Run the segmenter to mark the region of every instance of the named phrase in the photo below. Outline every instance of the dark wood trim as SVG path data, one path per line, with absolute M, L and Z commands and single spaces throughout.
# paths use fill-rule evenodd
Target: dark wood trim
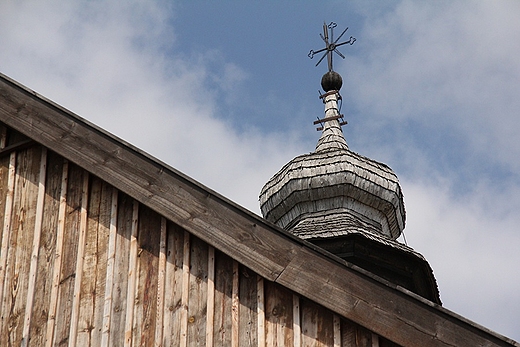
M 14 151 L 17 151 L 28 147 L 34 144 L 35 144 L 35 140 L 29 139 L 7 146 L 0 150 L 0 158 L 9 154 Z
M 4 76 L 0 74 L 0 121 L 59 154 L 122 191 L 269 280 L 274 281 L 391 340 L 404 346 L 417 345 L 419 340 L 422 346 L 459 346 L 463 345 L 480 346 L 520 346 L 515 342 L 490 331 L 414 294 L 375 277 L 311 245 L 292 236 L 170 167 L 133 147 Z

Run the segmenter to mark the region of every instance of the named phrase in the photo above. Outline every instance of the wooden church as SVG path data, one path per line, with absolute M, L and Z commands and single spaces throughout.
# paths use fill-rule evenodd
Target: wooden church
M 7 77 L 0 74 L 0 346 L 220 346 L 245 347 L 284 346 L 379 347 L 402 346 L 516 346 L 520 344 L 476 324 L 442 307 L 432 269 L 420 254 L 395 240 L 404 229 L 405 215 L 403 197 L 396 175 L 387 166 L 349 151 L 340 127 L 341 117 L 337 108 L 341 77 L 331 71 L 323 77 L 325 113 L 322 133 L 315 152 L 293 159 L 264 186 L 259 197 L 265 220 L 163 163 Z

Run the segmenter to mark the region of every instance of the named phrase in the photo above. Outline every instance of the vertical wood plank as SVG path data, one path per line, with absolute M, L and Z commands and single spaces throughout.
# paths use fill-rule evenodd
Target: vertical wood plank
M 188 311 L 189 291 L 190 285 L 189 281 L 190 275 L 190 235 L 186 230 L 184 233 L 183 264 L 182 279 L 182 290 L 180 322 L 180 347 L 186 347 L 188 340 Z
M 47 169 L 45 191 L 44 205 L 40 246 L 36 272 L 36 286 L 30 330 L 30 346 L 44 346 L 47 329 L 47 323 L 49 319 L 49 314 L 50 300 L 53 286 L 54 256 L 55 258 L 60 198 L 62 181 L 63 163 L 63 158 L 55 153 L 48 151 Z
M 379 338 L 377 334 L 373 333 L 371 333 L 372 337 L 372 347 L 379 347 Z
M 215 298 L 214 331 L 214 344 L 218 346 L 230 346 L 232 337 L 232 311 L 233 279 L 233 260 L 228 256 L 220 252 L 216 252 L 216 257 L 215 264 L 216 268 L 215 275 Z
M 232 320 L 231 347 L 238 347 L 239 337 L 239 276 L 239 265 L 237 261 L 233 260 L 233 270 L 232 275 L 233 273 L 232 286 Z
M 214 324 L 215 302 L 215 251 L 214 247 L 210 246 L 208 248 L 208 277 L 207 284 L 208 282 L 207 297 L 207 308 L 206 331 L 206 347 L 213 347 L 214 337 Z
M 29 274 L 29 279 L 25 310 L 25 315 L 21 347 L 27 346 L 29 341 L 29 334 L 31 323 L 33 305 L 34 301 L 36 280 L 38 260 L 39 256 L 40 242 L 42 230 L 42 226 L 45 195 L 45 186 L 47 167 L 47 148 L 42 148 L 41 153 L 39 175 L 37 199 L 35 220 L 33 241 Z
M 240 277 L 239 290 L 240 291 L 239 298 L 240 307 L 239 308 L 239 347 L 256 347 L 258 342 L 257 304 L 257 275 L 249 269 L 242 265 L 240 265 L 239 272 Z
M 82 278 L 80 292 L 76 346 L 100 346 L 103 324 L 104 297 L 106 292 L 106 285 L 108 254 L 108 247 L 110 236 L 110 224 L 113 192 L 113 188 L 105 182 L 96 177 L 92 177 L 88 190 L 88 203 L 87 224 L 83 259 Z
M 300 304 L 301 308 L 302 342 L 302 346 L 332 346 L 334 343 L 334 329 L 333 314 L 328 310 L 309 300 L 303 299 Z
M 257 274 L 257 306 L 258 338 L 258 347 L 266 347 L 265 324 L 265 303 L 264 282 L 264 278 Z
M 366 329 L 362 327 L 351 321 L 341 319 L 342 345 L 344 347 L 372 347 L 372 333 Z
M 308 347 L 319 347 L 318 338 L 318 324 L 319 318 L 318 307 L 305 299 L 302 303 L 302 309 L 301 307 L 302 315 L 302 338 L 303 346 Z
M 134 315 L 133 346 L 154 346 L 155 342 L 155 328 L 156 324 L 157 300 L 158 266 L 159 258 L 161 218 L 157 213 L 145 206 L 141 204 L 139 214 L 139 226 L 138 241 L 139 245 L 138 256 L 138 262 L 136 300 L 134 306 Z
M 131 347 L 132 345 L 133 332 L 134 308 L 136 287 L 137 267 L 137 263 L 138 243 L 137 238 L 138 234 L 139 208 L 139 203 L 135 200 L 133 203 L 132 226 L 130 244 L 130 246 L 128 276 L 128 281 L 126 307 L 126 313 L 124 341 L 124 347 Z
M 105 283 L 106 283 L 105 290 L 103 310 L 103 324 L 101 340 L 101 346 L 108 346 L 110 341 L 110 329 L 112 306 L 113 289 L 116 251 L 116 250 L 118 207 L 118 190 L 114 188 L 112 190 L 110 214 L 109 239 L 107 259 L 107 267 Z
M 180 345 L 181 312 L 183 311 L 182 304 L 182 293 L 183 263 L 184 255 L 183 251 L 184 245 L 184 230 L 171 222 L 168 222 L 167 248 L 166 271 L 166 278 L 165 291 L 167 294 L 165 298 L 164 328 L 163 345 L 166 347 L 175 347 Z
M 334 337 L 334 347 L 341 347 L 341 320 L 339 316 L 335 314 L 333 314 L 333 325 L 334 333 L 333 331 Z
M 114 276 L 112 292 L 112 302 L 110 316 L 109 343 L 113 346 L 123 346 L 125 342 L 125 329 L 127 310 L 127 300 L 133 301 L 133 297 L 127 299 L 127 295 L 131 257 L 130 256 L 130 247 L 132 236 L 133 226 L 134 200 L 127 195 L 119 192 L 117 199 L 117 211 L 116 246 L 116 253 L 114 265 Z
M 41 147 L 37 146 L 21 151 L 17 154 L 12 215 L 10 237 L 7 252 L 7 259 L 5 271 L 4 290 L 1 315 L 0 334 L 5 345 L 19 345 L 22 339 L 24 324 L 24 317 L 29 279 L 29 275 L 34 234 L 35 216 L 38 192 L 38 181 L 41 155 Z
M 0 312 L 2 312 L 3 306 L 4 289 L 6 276 L 6 272 L 7 256 L 9 247 L 11 231 L 11 224 L 14 194 L 16 159 L 16 152 L 11 152 L 9 162 L 7 189 L 5 204 L 5 208 L 3 225 L 1 246 L 0 253 Z
M 190 266 L 189 287 L 188 316 L 188 345 L 198 346 L 204 344 L 206 332 L 206 321 L 205 317 L 207 301 L 207 286 L 208 244 L 197 238 L 192 238 L 191 245 Z
M 87 228 L 88 198 L 88 194 L 89 176 L 86 170 L 83 174 L 83 179 L 80 215 L 80 219 L 78 241 L 78 245 L 75 274 L 74 289 L 72 301 L 72 305 L 71 320 L 69 334 L 69 346 L 73 347 L 76 346 L 77 333 L 80 303 L 80 296 L 83 272 L 83 265 L 85 256 L 85 252 Z
M 75 280 L 76 276 L 76 266 L 81 219 L 81 212 L 83 192 L 84 170 L 73 164 L 69 164 L 69 172 L 67 190 L 67 196 L 65 216 L 65 228 L 66 232 L 63 235 L 63 252 L 61 260 L 61 271 L 59 281 L 59 294 L 57 304 L 56 318 L 54 324 L 54 344 L 59 345 L 67 345 L 69 341 L 74 293 Z
M 293 329 L 292 297 L 292 293 L 283 287 L 272 282 L 265 282 L 265 314 L 266 336 L 266 342 L 267 346 L 290 346 L 294 344 L 293 334 L 292 327 Z
M 293 295 L 293 321 L 294 343 L 294 347 L 301 347 L 301 332 L 300 311 L 300 299 L 298 295 L 294 294 Z
M 67 198 L 68 184 L 68 161 L 64 160 L 63 164 L 58 215 L 58 224 L 56 233 L 56 243 L 54 259 L 52 281 L 50 297 L 49 311 L 45 344 L 46 347 L 52 346 L 54 340 L 55 324 L 57 311 L 57 307 L 59 295 L 59 289 L 61 270 L 61 263 L 63 252 L 64 233 L 65 225 L 65 218 Z
M 159 262 L 158 267 L 157 301 L 156 318 L 155 346 L 159 347 L 162 346 L 163 337 L 164 321 L 165 288 L 166 256 L 167 230 L 167 222 L 165 218 L 161 216 L 160 235 Z

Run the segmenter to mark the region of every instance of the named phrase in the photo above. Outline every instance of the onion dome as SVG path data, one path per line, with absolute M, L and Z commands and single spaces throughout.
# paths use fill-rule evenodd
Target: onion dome
M 325 94 L 320 96 L 325 106 L 325 117 L 316 122 L 322 124 L 322 132 L 314 152 L 298 156 L 290 161 L 263 186 L 259 198 L 261 211 L 265 219 L 294 234 L 372 273 L 441 305 L 438 289 L 433 273 L 426 259 L 409 247 L 397 241 L 405 226 L 405 211 L 402 191 L 396 174 L 386 165 L 350 151 L 341 128 L 347 122 L 341 122 L 343 116 L 339 113 L 338 102 L 341 98 L 339 91 L 342 83 L 341 76 L 333 71 L 329 71 L 321 78 Z
M 260 195 L 261 212 L 266 219 L 291 232 L 305 239 L 334 235 L 338 236 L 360 228 L 369 230 L 378 235 L 394 240 L 399 237 L 405 225 L 405 213 L 403 197 L 397 176 L 388 166 L 357 154 L 349 150 L 339 122 L 341 118 L 337 104 L 340 95 L 338 90 L 330 90 L 322 96 L 325 107 L 325 117 L 322 121 L 323 129 L 314 152 L 296 157 L 286 165 L 265 184 Z M 337 80 L 341 81 L 340 74 L 327 72 L 323 78 L 321 83 L 329 87 L 332 83 L 338 88 Z

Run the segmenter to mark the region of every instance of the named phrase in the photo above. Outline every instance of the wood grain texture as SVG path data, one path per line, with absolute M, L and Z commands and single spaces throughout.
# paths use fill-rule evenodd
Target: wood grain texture
M 232 325 L 232 303 L 233 281 L 233 261 L 230 257 L 218 251 L 216 255 L 215 294 L 215 303 L 214 326 L 214 343 L 216 346 L 231 345 Z
M 188 316 L 188 345 L 195 346 L 205 344 L 206 324 L 205 318 L 207 301 L 207 284 L 208 244 L 197 238 L 191 239 L 191 245 L 189 287 Z
M 47 164 L 47 149 L 42 147 L 41 152 L 38 185 L 38 190 L 36 206 L 34 229 L 33 242 L 30 263 L 28 285 L 24 319 L 23 333 L 21 345 L 22 347 L 28 346 L 30 335 L 29 336 L 33 309 L 36 286 L 36 280 L 38 264 L 40 245 L 42 230 L 45 195 Z
M 78 249 L 78 242 L 80 233 L 83 179 L 84 170 L 75 165 L 69 165 L 66 208 L 65 215 L 65 222 L 63 238 L 63 251 L 61 259 L 61 269 L 58 292 L 59 294 L 57 304 L 54 339 L 56 345 L 68 344 L 71 324 L 71 313 L 72 315 Z
M 6 276 L 6 270 L 9 246 L 11 235 L 11 225 L 14 194 L 16 163 L 16 153 L 14 152 L 9 156 L 9 160 L 6 167 L 3 168 L 3 180 L 6 184 L 6 189 L 2 189 L 5 193 L 5 200 L 3 214 L 3 221 L 1 242 L 0 255 L 0 313 L 2 313 L 4 292 Z M 0 322 L 4 322 L 1 318 Z M 0 331 L 1 333 L 1 326 Z
M 161 217 L 156 213 L 143 205 L 140 205 L 139 214 L 139 232 L 138 241 L 139 245 L 138 256 L 137 288 L 134 306 L 133 346 L 154 346 L 155 342 L 155 328 L 157 315 L 158 275 L 161 227 Z
M 294 343 L 294 347 L 301 347 L 302 345 L 302 337 L 301 335 L 302 331 L 301 320 L 300 299 L 298 295 L 294 294 L 293 295 L 293 321 Z
M 117 231 L 118 205 L 118 191 L 115 189 L 111 189 L 110 208 L 110 219 L 108 229 L 108 241 L 107 260 L 105 280 L 105 288 L 103 308 L 103 315 L 101 337 L 101 346 L 108 346 L 110 341 L 110 332 L 114 282 L 116 263 L 116 253 Z
M 169 221 L 168 226 L 167 248 L 166 277 L 165 290 L 167 294 L 165 298 L 164 329 L 164 335 L 163 346 L 168 347 L 180 346 L 181 317 L 185 311 L 182 305 L 183 291 L 183 272 L 184 250 L 184 237 L 185 231 Z M 188 263 L 189 261 L 189 242 L 188 244 Z
M 36 292 L 35 292 L 30 330 L 30 345 L 39 346 L 44 346 L 50 310 L 49 309 L 53 285 L 54 259 L 56 251 L 57 235 L 61 187 L 63 168 L 63 158 L 52 152 L 48 152 L 48 159 L 43 216 L 39 254 L 37 264 Z
M 260 347 L 265 347 L 266 345 L 265 317 L 265 286 L 263 277 L 259 275 L 257 277 L 257 309 L 258 345 Z
M 258 331 L 257 296 L 257 275 L 249 269 L 241 265 L 239 269 L 240 275 L 240 279 L 239 288 L 240 292 L 239 297 L 240 301 L 239 314 L 239 346 L 244 347 L 256 347 L 258 344 Z
M 5 78 L 0 78 L 0 121 L 21 132 L 88 170 L 120 190 L 130 195 L 210 244 L 232 256 L 236 260 L 268 279 L 273 280 L 290 260 L 295 247 L 288 237 L 272 233 L 270 226 L 256 216 L 182 174 L 127 144 L 123 146 L 121 141 L 101 130 L 87 123 L 71 113 L 32 94 Z
M 165 288 L 166 266 L 166 259 L 167 227 L 167 222 L 165 218 L 161 216 L 160 221 L 160 232 L 159 255 L 158 264 L 157 287 L 157 295 L 155 333 L 155 346 L 160 347 L 162 345 L 164 330 L 164 316 L 165 294 L 166 296 Z
M 96 177 L 92 177 L 89 190 L 87 222 L 85 241 L 84 257 L 82 269 L 83 275 L 80 290 L 77 345 L 84 346 L 102 346 L 103 325 L 105 302 L 105 296 L 107 289 L 107 277 L 112 278 L 113 274 L 107 276 L 107 271 L 109 262 L 108 251 L 111 234 L 111 228 L 113 188 Z
M 417 296 L 394 289 L 370 277 L 370 273 L 362 276 L 363 270 L 354 270 L 335 262 L 328 258 L 312 255 L 313 251 L 303 247 L 300 253 L 276 281 L 282 285 L 299 293 L 305 293 L 306 297 L 318 303 L 340 315 L 348 318 L 361 325 L 369 327 L 377 334 L 404 346 L 412 346 L 419 341 L 423 341 L 424 346 L 441 346 L 460 345 L 469 342 L 473 345 L 486 345 L 509 346 L 515 343 L 482 331 L 478 333 L 479 328 L 459 317 L 454 317 L 451 312 Z M 320 277 L 320 281 L 315 280 Z
M 184 231 L 183 240 L 183 252 L 182 273 L 181 296 L 180 320 L 179 339 L 180 343 L 179 344 L 180 347 L 186 347 L 188 342 L 188 311 L 190 288 L 190 277 L 191 239 L 190 234 L 186 231 Z
M 214 328 L 215 306 L 215 251 L 214 247 L 208 246 L 208 261 L 207 298 L 206 330 L 206 347 L 213 347 L 214 337 Z
M 129 303 L 133 303 L 133 298 L 128 297 L 129 277 L 131 259 L 131 241 L 133 236 L 133 232 L 137 232 L 134 228 L 133 217 L 134 219 L 134 200 L 128 196 L 122 193 L 118 193 L 117 200 L 117 228 L 115 254 L 113 286 L 112 289 L 112 301 L 110 317 L 110 323 L 109 340 L 112 346 L 123 346 L 125 341 L 125 326 Z
M 333 342 L 334 347 L 341 347 L 341 318 L 336 314 L 334 314 L 333 317 L 333 333 L 334 335 Z
M 272 282 L 265 282 L 265 320 L 266 342 L 266 346 L 292 346 L 294 343 L 293 328 L 293 306 L 292 293 L 284 287 Z
M 342 320 L 341 324 L 342 336 L 342 347 L 372 347 L 372 339 L 373 333 L 361 326 L 350 321 L 346 320 Z
M 64 160 L 62 170 L 62 176 L 60 188 L 60 192 L 58 218 L 58 224 L 56 232 L 56 242 L 55 253 L 53 259 L 53 266 L 52 279 L 49 308 L 49 312 L 45 340 L 45 346 L 49 347 L 53 345 L 54 339 L 56 318 L 59 298 L 59 289 L 61 274 L 61 266 L 62 262 L 64 241 L 65 223 L 65 219 L 67 204 L 68 178 L 69 166 L 68 160 Z
M 12 215 L 10 229 L 10 235 L 8 244 L 4 284 L 4 295 L 2 302 L 0 335 L 4 339 L 4 343 L 8 346 L 19 344 L 22 338 L 24 323 L 24 315 L 27 295 L 32 247 L 34 237 L 35 215 L 38 192 L 38 182 L 41 153 L 41 147 L 33 147 L 17 153 Z
M 136 289 L 138 273 L 138 243 L 139 209 L 139 204 L 135 199 L 133 202 L 132 217 L 132 221 L 129 258 L 128 277 L 127 298 L 126 302 L 127 304 L 125 326 L 124 345 L 129 347 L 132 345 L 133 335 L 134 313 L 134 307 L 137 300 L 136 295 Z
M 80 213 L 79 230 L 77 242 L 77 254 L 75 262 L 76 265 L 74 282 L 74 286 L 72 298 L 72 304 L 69 335 L 69 346 L 76 346 L 78 330 L 79 313 L 81 297 L 82 283 L 84 271 L 83 266 L 85 258 L 86 241 L 87 233 L 88 200 L 89 184 L 89 172 L 83 171 L 83 176 L 81 188 L 81 202 Z
M 301 308 L 302 342 L 302 346 L 311 347 L 334 346 L 334 335 L 333 314 L 329 311 L 309 300 L 302 300 L 300 304 Z
M 231 321 L 232 325 L 231 334 L 231 347 L 239 347 L 239 323 L 240 325 L 239 316 L 239 266 L 238 262 L 234 261 L 232 263 L 232 300 Z

